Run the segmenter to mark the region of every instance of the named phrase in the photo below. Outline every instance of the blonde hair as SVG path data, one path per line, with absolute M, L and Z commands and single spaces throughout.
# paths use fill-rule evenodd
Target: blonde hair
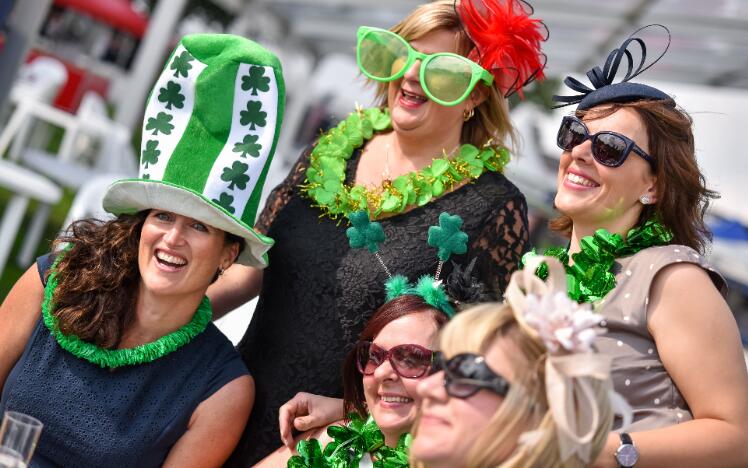
M 516 134 L 510 120 L 508 103 L 495 85 L 487 86 L 479 81 L 474 92 L 479 89 L 486 94 L 486 99 L 474 109 L 476 115 L 462 125 L 461 143 L 469 143 L 480 148 L 485 145 L 495 146 L 505 146 L 511 150 L 515 148 Z M 408 41 L 419 39 L 433 31 L 442 29 L 454 31 L 457 45 L 457 53 L 466 56 L 475 46 L 463 30 L 459 17 L 455 10 L 453 0 L 441 0 L 421 5 L 412 11 L 406 18 L 390 29 Z M 372 82 L 376 85 L 377 106 L 386 107 L 387 103 L 388 82 Z
M 493 303 L 479 305 L 458 314 L 443 329 L 440 336 L 440 350 L 448 357 L 461 353 L 473 353 L 485 355 L 490 347 L 510 342 L 515 353 L 505 353 L 514 373 L 510 389 L 498 410 L 490 419 L 485 429 L 478 435 L 466 456 L 465 466 L 476 467 L 544 467 L 573 468 L 586 466 L 581 459 L 573 456 L 562 463 L 559 456 L 559 448 L 554 419 L 547 404 L 545 382 L 545 361 L 547 357 L 547 350 L 541 341 L 525 332 L 518 324 L 510 305 Z M 609 401 L 610 379 L 602 381 L 590 378 L 600 410 L 600 423 L 592 440 L 591 461 L 595 460 L 605 444 L 613 422 L 613 412 Z M 518 440 L 521 435 L 536 430 L 537 437 L 530 442 L 522 444 Z M 417 436 L 417 422 L 412 433 Z

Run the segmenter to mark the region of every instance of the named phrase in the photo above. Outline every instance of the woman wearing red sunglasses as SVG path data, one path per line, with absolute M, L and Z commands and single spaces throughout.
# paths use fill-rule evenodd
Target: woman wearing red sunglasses
M 421 5 L 390 30 L 362 26 L 357 35 L 357 57 L 361 72 L 377 86 L 377 107 L 355 111 L 337 127 L 325 133 L 303 153 L 285 181 L 270 196 L 256 226 L 275 241 L 267 269 L 232 268 L 208 291 L 217 314 L 260 295 L 253 318 L 238 348 L 256 380 L 256 402 L 247 430 L 230 464 L 244 467 L 267 455 L 277 444 L 279 406 L 302 390 L 330 396 L 342 396 L 338 366 L 384 295 L 381 272 L 365 253 L 347 248 L 345 217 L 362 209 L 381 223 L 388 236 L 389 252 L 384 259 L 392 269 L 412 279 L 434 272 L 438 261 L 420 247 L 427 240 L 423 229 L 444 210 L 461 216 L 471 242 L 461 264 L 475 258 L 477 278 L 498 298 L 528 247 L 526 199 L 501 171 L 508 161 L 513 132 L 506 97 L 536 77 L 541 77 L 544 60 L 539 48 L 546 32 L 541 21 L 530 17 L 530 8 L 518 0 L 443 0 Z
M 356 462 L 366 455 L 375 458 L 398 457 L 407 462 L 406 448 L 410 439 L 403 436 L 410 431 L 416 416 L 416 387 L 419 381 L 431 372 L 433 359 L 433 349 L 438 332 L 448 319 L 445 313 L 426 303 L 420 296 L 408 294 L 389 301 L 377 310 L 367 324 L 354 347 L 348 354 L 343 365 L 344 408 L 346 414 L 351 414 L 355 422 L 349 422 L 345 430 L 337 426 L 330 431 L 325 427 L 308 431 L 287 445 L 298 448 L 302 455 L 298 459 L 307 463 L 312 458 L 304 455 L 312 452 L 310 444 L 325 448 L 326 462 L 334 467 L 344 454 L 348 464 L 353 463 L 346 451 L 339 452 L 348 446 L 356 447 Z M 300 394 L 280 410 L 281 426 L 288 426 L 287 416 L 299 410 L 294 406 L 305 401 L 325 402 L 322 396 Z M 293 453 L 290 448 L 283 447 L 264 459 L 259 466 L 283 466 Z M 333 419 L 340 419 L 341 400 L 330 399 L 332 411 L 338 415 Z M 330 455 L 338 446 L 344 446 L 334 455 Z M 297 440 L 306 441 L 296 446 Z M 329 442 L 335 445 L 326 448 Z M 336 434 L 334 440 L 329 434 Z
M 592 302 L 604 316 L 609 333 L 597 340 L 599 350 L 614 357 L 612 374 L 615 387 L 634 408 L 634 424 L 625 428 L 617 421 L 605 447 L 595 466 L 737 466 L 748 466 L 748 378 L 735 319 L 724 299 L 726 281 L 709 267 L 702 255 L 711 237 L 702 217 L 714 192 L 708 190 L 697 164 L 691 119 L 664 91 L 628 81 L 642 71 L 645 54 L 620 83 L 612 83 L 621 60 L 631 60 L 627 48 L 644 43 L 634 35 L 610 54 L 603 70 L 597 67 L 589 72 L 594 90 L 569 77 L 565 82 L 581 95 L 557 97 L 563 103 L 579 103 L 574 116 L 564 118 L 557 139 L 562 151 L 555 204 L 562 215 L 551 226 L 571 239 L 568 249 L 545 251 L 567 263 L 571 295 L 580 302 Z

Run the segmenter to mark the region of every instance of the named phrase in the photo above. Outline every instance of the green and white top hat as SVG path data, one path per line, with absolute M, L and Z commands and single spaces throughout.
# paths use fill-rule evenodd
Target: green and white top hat
M 246 239 L 247 246 L 237 260 L 238 263 L 262 268 L 268 265 L 266 253 L 274 241 L 252 229 L 266 175 L 276 147 L 282 120 L 285 101 L 285 89 L 280 63 L 277 57 L 256 43 L 238 36 L 214 34 L 195 34 L 184 37 L 174 50 L 148 98 L 143 126 L 139 178 L 117 181 L 109 187 L 103 202 L 105 210 L 116 215 L 133 213 L 152 208 L 161 209 L 197 219 L 207 224 Z

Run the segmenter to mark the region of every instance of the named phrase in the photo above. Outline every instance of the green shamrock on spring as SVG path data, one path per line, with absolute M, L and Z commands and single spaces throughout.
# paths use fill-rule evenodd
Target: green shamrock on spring
M 428 232 L 428 244 L 434 247 L 438 248 L 438 257 L 442 262 L 447 261 L 452 254 L 464 254 L 467 250 L 467 245 L 468 235 L 460 229 L 463 223 L 462 219 L 456 215 L 452 216 L 445 212 L 439 215 L 439 226 L 430 226 Z
M 368 213 L 364 210 L 351 213 L 348 217 L 352 226 L 346 230 L 346 234 L 349 239 L 349 244 L 352 249 L 366 247 L 372 253 L 379 251 L 379 244 L 383 242 L 386 238 L 380 223 L 370 221 Z

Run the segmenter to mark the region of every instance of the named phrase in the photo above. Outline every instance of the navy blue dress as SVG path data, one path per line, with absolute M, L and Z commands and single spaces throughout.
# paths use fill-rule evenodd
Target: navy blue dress
M 212 323 L 189 343 L 176 351 L 150 363 L 113 369 L 101 368 L 63 350 L 43 323 L 41 315 L 22 355 L 5 382 L 0 403 L 0 412 L 7 409 L 28 414 L 42 421 L 45 426 L 30 465 L 36 467 L 60 466 L 81 467 L 146 467 L 162 465 L 171 448 L 186 431 L 189 419 L 198 405 L 230 381 L 249 373 L 243 361 L 230 342 Z M 41 276 L 50 267 L 50 257 L 41 257 L 37 263 Z

